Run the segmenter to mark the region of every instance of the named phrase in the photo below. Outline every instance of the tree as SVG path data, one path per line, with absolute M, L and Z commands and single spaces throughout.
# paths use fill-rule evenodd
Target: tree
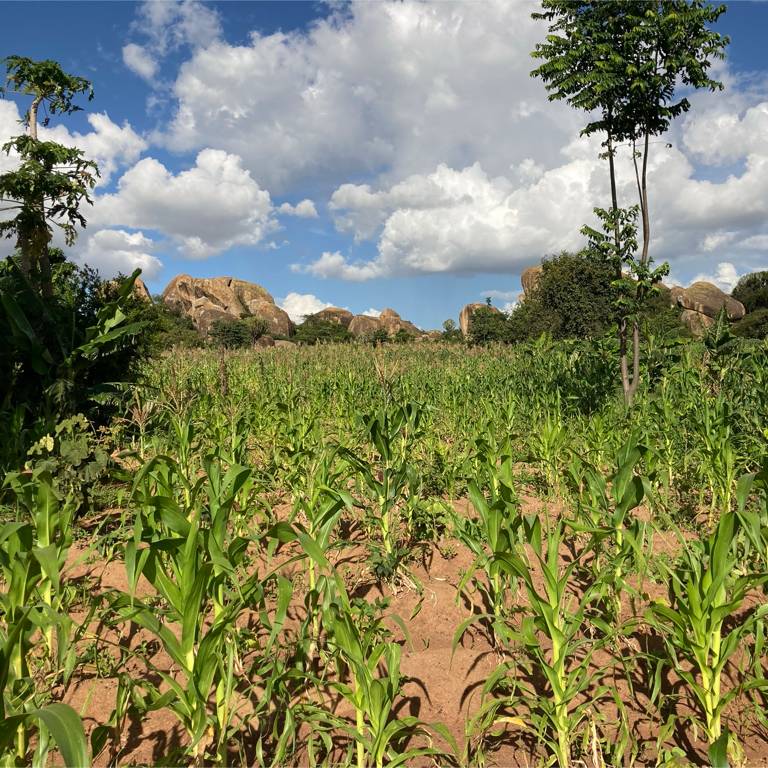
M 505 342 L 509 341 L 508 317 L 493 307 L 488 300 L 485 306 L 478 307 L 472 314 L 469 321 L 468 334 L 472 343 L 481 345 L 496 342 Z
M 748 274 L 741 277 L 733 290 L 731 295 L 743 304 L 748 314 L 754 312 L 760 309 L 768 309 L 768 271 L 761 271 Z
M 262 319 L 255 316 L 248 316 L 238 319 L 234 318 L 230 319 L 224 318 L 216 320 L 212 323 L 209 335 L 211 340 L 215 346 L 233 349 L 251 347 L 262 336 L 266 333 L 267 325 Z
M 747 338 L 764 339 L 768 338 L 768 309 L 761 308 L 753 311 L 744 316 L 743 318 L 733 325 L 732 331 L 734 335 Z
M 321 319 L 315 316 L 310 315 L 296 328 L 295 341 L 312 345 L 319 342 L 334 343 L 342 343 L 350 341 L 353 337 L 346 327 L 339 323 Z
M 625 295 L 631 281 L 635 294 L 633 301 L 624 301 L 618 324 L 622 383 L 626 402 L 630 404 L 640 381 L 640 335 L 637 311 L 661 273 L 650 269 L 650 222 L 647 177 L 650 137 L 664 134 L 673 119 L 691 108 L 687 98 L 675 98 L 676 87 L 720 89 L 722 84 L 708 76 L 713 60 L 725 57 L 722 51 L 729 40 L 709 28 L 725 10 L 725 6 L 714 7 L 700 0 L 543 0 L 543 11 L 532 15 L 549 23 L 549 35 L 531 54 L 544 61 L 531 75 L 542 78 L 553 100 L 563 100 L 594 115 L 581 134 L 603 133 L 611 187 L 611 210 L 596 209 L 606 236 L 612 239 L 612 254 L 608 257 L 616 270 L 616 280 L 624 282 Z M 631 146 L 642 227 L 642 249 L 639 258 L 627 258 L 627 240 L 620 239 L 633 209 L 620 209 L 618 202 L 615 161 L 616 145 L 627 141 Z M 588 235 L 606 257 L 607 243 L 599 238 L 597 230 L 589 230 Z M 632 375 L 628 366 L 629 327 L 632 331 Z M 629 266 L 631 274 L 622 273 Z
M 460 329 L 457 328 L 456 323 L 453 319 L 449 318 L 442 323 L 443 331 L 440 338 L 444 341 L 450 342 L 461 341 L 463 337 Z
M 15 237 L 22 272 L 46 299 L 53 295 L 49 248 L 53 225 L 63 230 L 66 245 L 72 245 L 76 237 L 78 225 L 84 227 L 86 222 L 80 211 L 81 202 L 91 203 L 90 193 L 99 174 L 95 163 L 86 159 L 81 150 L 38 139 L 38 120 L 41 109 L 49 114 L 70 114 L 81 109 L 73 103 L 77 94 L 87 94 L 89 100 L 93 98 L 91 84 L 83 78 L 66 74 L 54 60 L 35 61 L 26 57 L 10 56 L 4 59 L 7 70 L 6 85 L 0 88 L 0 96 L 12 93 L 31 97 L 31 103 L 23 118 L 27 133 L 12 138 L 1 147 L 6 154 L 17 153 L 20 160 L 19 167 L 0 176 L 0 211 L 13 211 L 13 217 L 0 223 L 0 234 L 8 238 Z M 49 118 L 46 114 L 42 124 L 47 125 Z

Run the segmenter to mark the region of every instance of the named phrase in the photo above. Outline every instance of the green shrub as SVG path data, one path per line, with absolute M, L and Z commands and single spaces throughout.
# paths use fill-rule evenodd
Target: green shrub
M 254 342 L 264 335 L 267 329 L 266 323 L 258 317 L 247 316 L 239 319 L 228 319 L 224 318 L 214 321 L 209 332 L 210 341 L 215 346 L 230 349 L 246 348 L 252 346 Z
M 762 308 L 748 313 L 744 318 L 734 324 L 731 329 L 733 334 L 744 338 L 763 339 L 768 338 L 768 308 Z
M 745 275 L 741 277 L 733 290 L 731 295 L 743 304 L 748 314 L 760 309 L 768 309 L 768 271 L 761 271 Z
M 599 261 L 584 251 L 577 254 L 564 253 L 543 262 L 541 275 L 536 288 L 525 297 L 511 313 L 508 322 L 508 339 L 514 342 L 535 339 L 546 333 L 555 339 L 578 339 L 597 338 L 611 331 L 617 322 L 616 303 L 619 294 L 613 284 L 615 277 L 614 269 L 610 264 Z M 686 332 L 680 321 L 679 310 L 670 306 L 668 290 L 662 287 L 647 298 L 640 316 L 645 333 L 657 336 Z
M 481 345 L 496 342 L 509 342 L 509 334 L 508 319 L 506 315 L 496 310 L 490 304 L 486 307 L 480 307 L 472 313 L 469 323 L 469 336 L 472 343 Z
M 324 343 L 339 343 L 351 341 L 352 336 L 348 330 L 341 324 L 326 320 L 320 319 L 314 316 L 309 316 L 297 327 L 294 339 L 295 341 L 313 345 L 319 342 Z

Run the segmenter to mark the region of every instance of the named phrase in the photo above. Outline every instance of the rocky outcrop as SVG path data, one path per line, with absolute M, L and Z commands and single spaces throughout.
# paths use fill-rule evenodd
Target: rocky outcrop
M 382 326 L 378 318 L 365 315 L 355 315 L 351 321 L 348 329 L 351 334 L 357 338 L 362 338 L 372 335 L 375 331 L 380 329 Z
M 293 325 L 287 313 L 275 305 L 273 298 L 265 289 L 254 283 L 229 277 L 196 278 L 183 274 L 173 278 L 163 292 L 163 303 L 191 318 L 196 328 L 203 334 L 207 334 L 213 322 L 219 319 L 238 319 L 244 316 L 252 315 L 263 320 L 270 334 L 288 336 L 293 332 Z
M 309 318 L 323 322 L 334 323 L 348 329 L 354 317 L 350 311 L 342 308 L 334 307 L 328 307 L 310 316 Z
M 702 336 L 713 323 L 721 310 L 725 310 L 726 316 L 731 322 L 743 318 L 746 312 L 743 304 L 730 296 L 713 284 L 705 281 L 698 281 L 685 288 L 678 286 L 671 287 L 669 292 L 671 305 L 682 308 L 681 320 L 694 336 Z
M 152 303 L 152 297 L 146 285 L 139 276 L 134 281 L 133 291 L 135 296 L 140 300 Z
M 294 326 L 287 313 L 273 303 L 263 300 L 253 300 L 248 303 L 248 309 L 250 314 L 258 318 L 264 322 L 266 326 L 268 334 L 272 336 L 290 336 L 294 330 Z
M 357 315 L 353 317 L 348 327 L 349 332 L 356 338 L 363 338 L 368 337 L 378 330 L 384 330 L 388 336 L 393 337 L 401 330 L 416 338 L 422 336 L 422 331 L 415 325 L 409 321 L 403 319 L 395 310 L 387 308 L 377 317 L 365 315 Z
M 409 321 L 403 320 L 399 314 L 394 310 L 390 308 L 386 308 L 381 313 L 378 319 L 381 325 L 386 331 L 389 336 L 394 336 L 400 331 L 404 331 L 410 335 L 415 336 L 421 335 L 420 329 Z
M 521 283 L 524 296 L 525 295 L 529 295 L 537 286 L 543 271 L 543 265 L 536 265 L 526 268 L 521 275 Z
M 462 334 L 466 337 L 469 333 L 472 318 L 478 309 L 485 308 L 493 312 L 500 314 L 500 310 L 497 308 L 484 303 L 472 303 L 463 307 L 459 316 L 459 323 Z

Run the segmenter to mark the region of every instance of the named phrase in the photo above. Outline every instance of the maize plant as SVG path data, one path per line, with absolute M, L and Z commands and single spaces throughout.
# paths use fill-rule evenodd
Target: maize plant
M 678 567 L 666 569 L 669 582 L 669 603 L 655 601 L 647 613 L 647 620 L 662 640 L 667 654 L 658 663 L 671 667 L 684 682 L 699 711 L 706 739 L 711 751 L 721 749 L 722 742 L 729 739 L 728 731 L 722 725 L 723 714 L 729 704 L 746 689 L 767 684 L 764 680 L 743 681 L 726 692 L 722 687 L 722 677 L 726 666 L 737 651 L 746 649 L 756 623 L 768 613 L 768 606 L 763 605 L 746 617 L 738 612 L 748 592 L 764 583 L 768 578 L 766 574 L 744 573 L 741 564 L 739 525 L 735 513 L 725 511 L 712 534 L 686 545 Z
M 90 765 L 82 722 L 74 710 L 62 703 L 45 703 L 49 690 L 37 690 L 33 672 L 30 668 L 31 657 L 41 633 L 54 662 L 59 656 L 58 647 L 67 648 L 70 619 L 60 611 L 60 559 L 69 532 L 64 533 L 59 526 L 61 519 L 56 517 L 58 503 L 46 473 L 36 473 L 24 479 L 12 478 L 11 484 L 20 483 L 23 517 L 33 517 L 35 524 L 24 521 L 9 522 L 0 527 L 0 572 L 3 590 L 0 594 L 0 736 L 0 765 L 44 765 L 51 745 L 50 736 L 56 743 L 67 766 Z M 30 736 L 37 733 L 37 744 L 30 756 Z M 53 641 L 53 627 L 58 627 L 58 644 Z
M 328 716 L 337 726 L 348 733 L 354 743 L 354 765 L 358 768 L 379 768 L 409 764 L 418 757 L 440 755 L 439 751 L 430 746 L 412 747 L 408 743 L 416 737 L 427 741 L 429 736 L 422 722 L 415 716 L 398 717 L 395 708 L 404 680 L 400 670 L 401 646 L 391 640 L 383 626 L 381 616 L 362 625 L 354 614 L 343 585 L 338 581 L 332 610 L 323 615 L 329 634 L 330 648 L 336 661 L 339 678 L 330 682 L 331 689 L 342 696 L 353 709 L 355 720 L 353 728 L 337 717 Z
M 362 416 L 365 433 L 375 452 L 375 459 L 370 463 L 348 450 L 343 454 L 375 499 L 375 505 L 369 515 L 381 539 L 384 557 L 393 561 L 397 558 L 399 507 L 407 501 L 407 491 L 412 482 L 411 476 L 413 469 L 410 459 L 410 452 L 419 436 L 424 411 L 414 403 L 385 407 L 375 413 Z
M 702 475 L 710 491 L 711 501 L 709 512 L 709 521 L 711 525 L 716 510 L 730 511 L 737 477 L 737 456 L 731 431 L 731 411 L 724 397 L 720 396 L 711 403 L 705 399 L 703 403 L 702 417 L 699 436 L 701 441 L 699 451 Z
M 634 436 L 617 453 L 615 473 L 607 477 L 595 466 L 576 457 L 570 463 L 569 474 L 577 490 L 577 520 L 571 524 L 574 530 L 590 534 L 592 540 L 590 548 L 594 555 L 591 565 L 594 576 L 611 590 L 613 609 L 613 619 L 618 622 L 621 618 L 621 593 L 628 592 L 636 598 L 636 591 L 626 582 L 626 576 L 645 569 L 645 542 L 647 535 L 647 525 L 629 514 L 643 502 L 647 480 L 636 473 L 637 464 L 647 452 L 644 446 L 638 445 Z
M 591 610 L 605 598 L 606 587 L 599 579 L 590 583 L 582 590 L 577 589 L 571 578 L 579 559 L 562 566 L 559 560 L 565 527 L 559 521 L 550 531 L 544 547 L 541 538 L 541 528 L 538 522 L 527 529 L 527 540 L 534 556 L 532 561 L 522 548 L 517 554 L 499 554 L 498 560 L 522 581 L 528 598 L 528 605 L 524 610 L 519 628 L 510 632 L 526 652 L 526 660 L 505 662 L 490 676 L 483 688 L 484 697 L 492 696 L 482 706 L 474 721 L 483 731 L 507 722 L 530 728 L 546 746 L 551 757 L 547 764 L 557 763 L 561 768 L 571 765 L 571 747 L 588 714 L 608 691 L 600 682 L 600 674 L 591 669 L 592 657 L 611 635 L 611 627 Z M 527 716 L 510 718 L 504 712 L 517 711 L 522 707 L 527 710 Z M 541 690 L 526 682 L 540 677 L 546 682 Z M 595 628 L 602 637 L 597 640 L 590 636 L 589 628 Z M 543 578 L 543 590 L 537 588 L 537 573 Z M 520 677 L 520 668 L 527 674 Z
M 517 593 L 517 579 L 515 574 L 507 565 L 505 558 L 515 555 L 518 545 L 525 535 L 524 528 L 535 523 L 535 518 L 524 518 L 517 497 L 511 484 L 511 473 L 510 462 L 506 461 L 502 466 L 491 501 L 487 500 L 473 480 L 469 486 L 469 497 L 477 515 L 476 519 L 471 520 L 454 513 L 453 520 L 456 537 L 469 548 L 475 559 L 458 584 L 457 599 L 463 594 L 470 579 L 482 602 L 481 611 L 462 622 L 454 636 L 454 649 L 463 634 L 471 624 L 481 621 L 490 623 L 492 641 L 503 640 L 506 635 L 506 620 L 512 608 L 511 601 Z M 483 572 L 484 578 L 478 578 L 478 571 Z
M 139 684 L 146 690 L 146 709 L 170 708 L 185 728 L 188 738 L 187 753 L 195 763 L 215 755 L 218 762 L 226 762 L 226 743 L 234 716 L 235 668 L 242 665 L 237 641 L 237 620 L 246 610 L 263 608 L 265 583 L 256 572 L 248 577 L 241 570 L 250 540 L 232 535 L 226 524 L 236 496 L 250 479 L 250 470 L 233 465 L 222 474 L 219 460 L 206 461 L 206 473 L 193 487 L 180 483 L 193 506 L 185 509 L 174 497 L 174 486 L 182 479 L 181 468 L 167 457 L 155 457 L 136 476 L 134 495 L 139 503 L 132 542 L 126 546 L 125 561 L 131 593 L 115 595 L 110 606 L 123 622 L 133 622 L 157 638 L 179 672 L 154 668 L 168 690 L 162 692 L 148 681 Z M 290 582 L 276 576 L 277 608 L 274 618 L 265 622 L 270 634 L 264 652 L 268 654 L 284 621 L 291 595 Z M 134 596 L 139 577 L 145 577 L 164 606 L 159 610 Z M 215 697 L 214 711 L 210 712 L 209 699 Z

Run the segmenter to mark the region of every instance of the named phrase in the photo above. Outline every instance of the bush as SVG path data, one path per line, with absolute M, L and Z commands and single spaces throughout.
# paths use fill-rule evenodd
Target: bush
M 731 295 L 743 304 L 747 312 L 750 313 L 760 309 L 768 309 L 768 271 L 760 271 L 742 276 L 733 290 Z
M 468 334 L 472 343 L 481 345 L 496 342 L 506 342 L 510 341 L 509 334 L 508 319 L 506 315 L 492 308 L 490 304 L 486 307 L 480 307 L 472 313 L 469 323 Z
M 537 325 L 545 326 L 554 339 L 577 338 L 594 338 L 603 334 L 614 324 L 616 315 L 614 307 L 616 292 L 612 286 L 615 276 L 613 267 L 582 252 L 578 254 L 563 253 L 543 263 L 543 270 L 534 297 L 545 317 L 538 320 Z
M 264 335 L 267 329 L 266 323 L 258 317 L 248 316 L 240 319 L 220 319 L 213 322 L 209 334 L 209 338 L 214 346 L 232 349 L 251 347 L 260 337 Z
M 539 338 L 544 333 L 555 339 L 596 339 L 611 331 L 617 322 L 616 303 L 619 294 L 612 284 L 615 279 L 614 269 L 610 264 L 597 260 L 585 251 L 577 254 L 564 253 L 543 262 L 543 269 L 537 286 L 511 313 L 508 323 L 508 340 L 515 342 Z M 680 321 L 680 311 L 670 306 L 667 289 L 662 288 L 647 297 L 640 319 L 645 334 L 661 335 L 686 332 Z
M 294 339 L 295 341 L 313 345 L 319 342 L 324 343 L 339 343 L 351 341 L 352 336 L 348 330 L 341 324 L 326 320 L 320 319 L 314 316 L 309 316 L 297 327 Z
M 24 276 L 12 256 L 0 262 L 0 379 L 0 432 L 7 437 L 0 447 L 0 465 L 17 462 L 31 444 L 53 429 L 55 424 L 78 412 L 84 413 L 94 424 L 106 423 L 124 389 L 123 385 L 136 379 L 145 353 L 142 338 L 145 324 L 132 318 L 132 280 L 112 287 L 102 281 L 94 271 L 66 261 L 60 250 L 51 249 L 53 297 L 42 298 Z
M 414 335 L 405 329 L 400 327 L 393 337 L 393 341 L 397 343 L 406 343 L 410 342 L 414 340 Z
M 368 338 L 369 343 L 375 346 L 389 342 L 389 336 L 387 332 L 384 328 L 378 328 L 372 332 Z
M 768 308 L 762 308 L 751 312 L 732 326 L 731 330 L 734 335 L 744 338 L 760 339 L 764 339 L 768 338 Z

